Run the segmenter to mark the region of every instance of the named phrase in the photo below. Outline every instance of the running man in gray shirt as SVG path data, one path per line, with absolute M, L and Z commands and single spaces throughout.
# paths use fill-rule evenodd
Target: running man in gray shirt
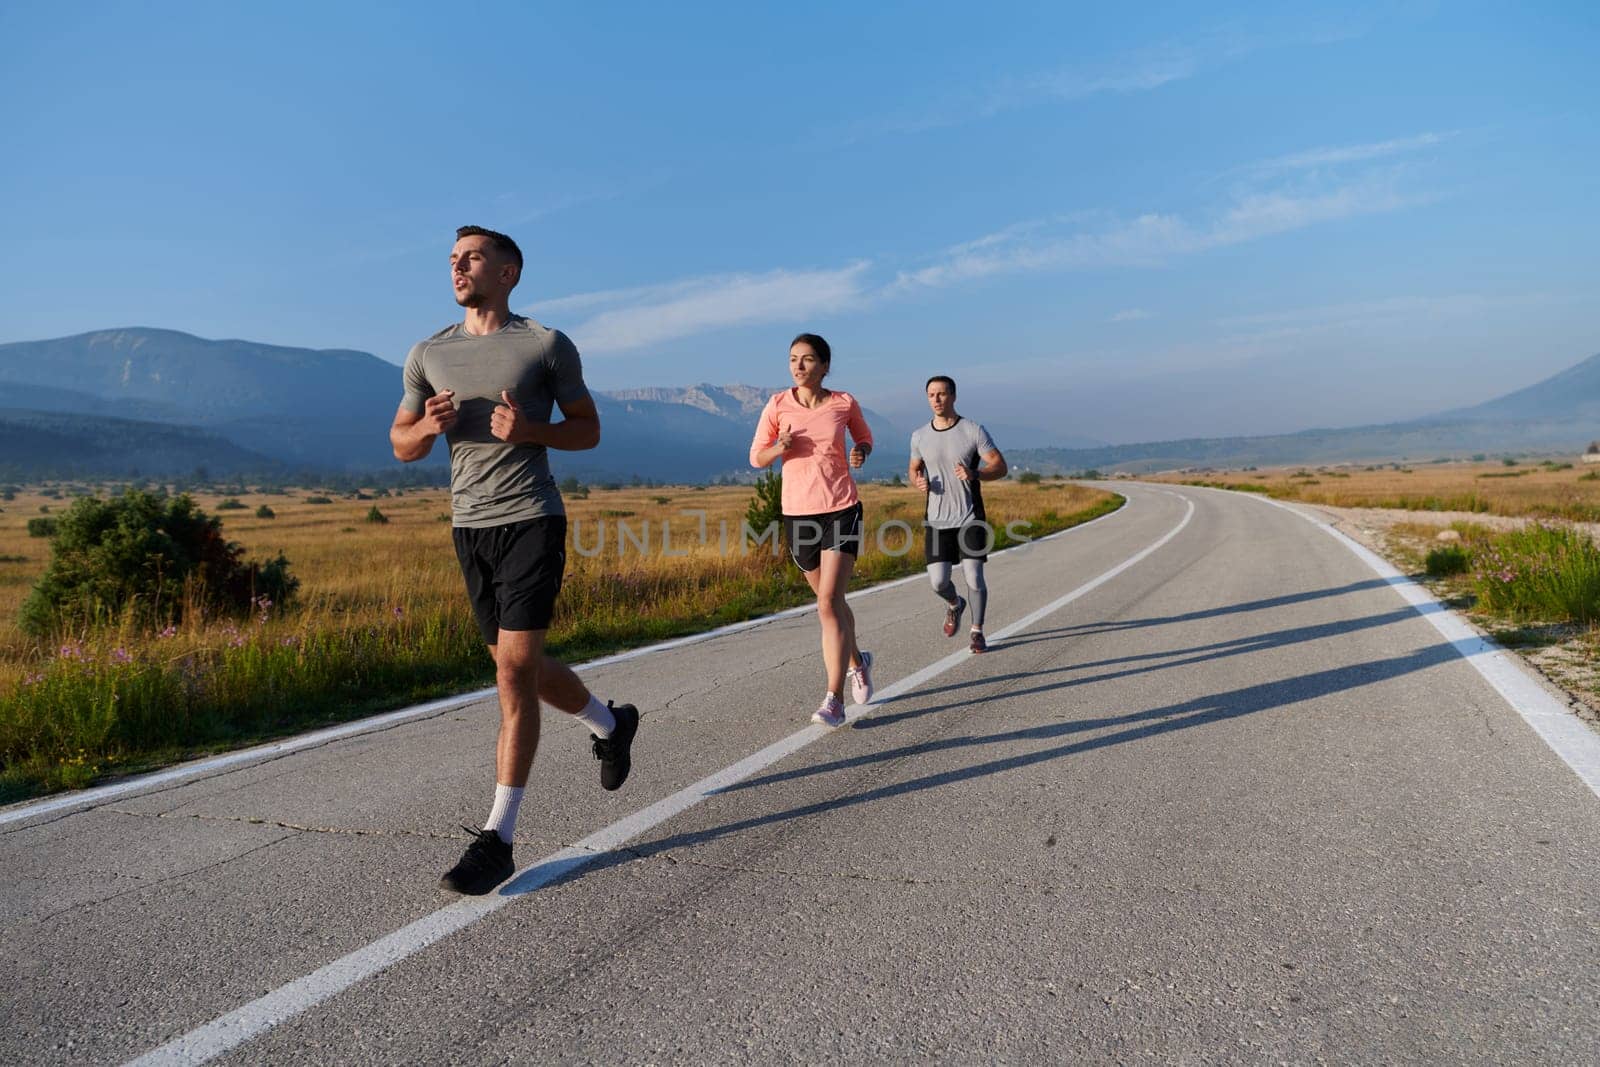
M 639 716 L 634 706 L 602 704 L 567 666 L 544 654 L 544 643 L 564 570 L 566 531 L 565 508 L 548 465 L 547 450 L 591 450 L 600 439 L 598 411 L 584 384 L 578 350 L 565 335 L 510 312 L 508 297 L 520 278 L 524 257 L 511 237 L 479 227 L 461 227 L 449 258 L 455 297 L 466 317 L 413 347 L 403 369 L 404 394 L 389 434 L 396 458 L 408 462 L 424 458 L 442 435 L 450 448 L 453 540 L 476 619 L 495 665 L 501 717 L 496 753 L 496 791 L 491 813 L 458 864 L 441 878 L 441 887 L 459 893 L 483 895 L 511 875 L 513 828 L 539 740 L 540 700 L 579 719 L 591 730 L 603 788 L 617 790 L 628 775 Z M 559 407 L 563 421 L 551 422 L 552 408 Z
M 956 386 L 952 378 L 941 375 L 929 378 L 924 390 L 934 418 L 911 435 L 908 480 L 927 494 L 925 517 L 925 550 L 928 572 L 935 592 L 946 605 L 943 634 L 954 637 L 970 598 L 972 617 L 969 641 L 971 653 L 987 651 L 983 628 L 988 593 L 982 568 L 995 539 L 984 510 L 980 483 L 1005 477 L 1008 467 L 985 427 L 958 415 L 955 409 Z M 952 580 L 953 565 L 961 564 L 969 598 L 960 597 Z

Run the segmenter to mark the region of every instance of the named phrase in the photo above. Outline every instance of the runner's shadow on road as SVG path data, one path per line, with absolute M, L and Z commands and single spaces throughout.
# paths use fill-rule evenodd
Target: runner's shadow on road
M 1124 715 L 1069 721 L 987 735 L 944 738 L 754 778 L 719 792 L 719 796 L 803 778 L 881 765 L 934 753 L 970 750 L 976 753 L 995 745 L 1034 741 L 1047 746 L 837 797 L 831 797 L 707 828 L 657 838 L 605 855 L 549 884 L 679 849 L 690 848 L 748 831 L 805 818 L 829 816 L 856 807 L 1090 753 L 1099 749 L 1149 740 L 1182 730 L 1200 727 L 1376 684 L 1459 660 L 1460 655 L 1455 646 L 1443 642 L 1394 658 L 1342 667 L 1196 698 Z M 1103 730 L 1113 731 L 1077 740 L 1077 735 Z M 1039 692 L 1062 686 L 1040 687 Z
M 1310 625 L 1197 646 L 1066 665 L 1045 670 L 993 675 L 919 690 L 884 700 L 878 706 L 883 708 L 924 697 L 985 688 L 1009 682 L 1159 660 L 1164 662 L 1072 679 L 1068 681 L 1022 690 L 1007 690 L 997 696 L 1022 696 L 1158 672 L 1236 656 L 1272 650 L 1307 642 L 1340 637 L 1361 631 L 1403 622 L 1416 616 L 1415 610 L 1408 606 L 1380 615 Z M 855 722 L 855 730 L 883 729 L 916 718 L 984 702 L 959 700 L 948 703 L 887 714 L 875 714 Z M 1040 643 L 1066 641 L 1068 634 L 1036 639 Z
M 1067 635 L 1083 636 L 1198 621 L 1236 614 L 1306 603 L 1366 590 L 1388 587 L 1393 582 L 1375 577 L 1342 586 L 1309 591 L 1163 617 L 1096 622 L 1032 632 L 1030 639 Z M 1030 640 L 1006 640 L 1005 647 L 1026 644 Z

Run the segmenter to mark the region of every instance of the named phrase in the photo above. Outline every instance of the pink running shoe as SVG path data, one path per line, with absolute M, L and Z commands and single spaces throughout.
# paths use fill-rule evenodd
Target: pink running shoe
M 860 668 L 848 668 L 847 675 L 853 702 L 857 704 L 866 704 L 871 698 L 873 694 L 871 675 L 872 653 L 860 651 L 861 664 Z
M 830 693 L 824 699 L 812 717 L 814 723 L 831 727 L 838 727 L 844 724 L 845 719 L 844 708 L 841 700 Z

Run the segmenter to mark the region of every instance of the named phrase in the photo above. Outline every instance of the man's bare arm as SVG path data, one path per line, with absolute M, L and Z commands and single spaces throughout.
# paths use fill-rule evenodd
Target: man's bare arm
M 538 423 L 527 419 L 508 393 L 502 392 L 502 403 L 496 407 L 491 423 L 491 431 L 495 437 L 513 444 L 536 444 L 552 449 L 567 451 L 579 451 L 595 448 L 600 441 L 600 423 L 598 413 L 592 397 L 558 404 L 564 420 L 554 423 Z
M 403 405 L 398 409 L 390 431 L 391 444 L 396 458 L 404 462 L 420 460 L 429 454 L 436 438 L 447 431 L 455 422 L 456 412 L 453 402 L 453 392 L 446 391 L 426 399 L 422 413 L 410 411 Z
M 925 475 L 925 464 L 921 457 L 912 458 L 908 466 L 907 480 L 911 485 L 920 490 L 925 491 L 929 488 Z

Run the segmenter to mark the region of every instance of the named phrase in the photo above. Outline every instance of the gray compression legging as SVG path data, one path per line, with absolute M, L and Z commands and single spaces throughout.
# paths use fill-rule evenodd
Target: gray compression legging
M 961 561 L 962 569 L 967 587 L 972 626 L 981 628 L 985 617 L 987 593 L 982 560 L 968 558 Z M 948 562 L 937 562 L 926 565 L 934 591 L 948 604 L 954 604 L 958 595 L 952 579 L 952 564 Z

